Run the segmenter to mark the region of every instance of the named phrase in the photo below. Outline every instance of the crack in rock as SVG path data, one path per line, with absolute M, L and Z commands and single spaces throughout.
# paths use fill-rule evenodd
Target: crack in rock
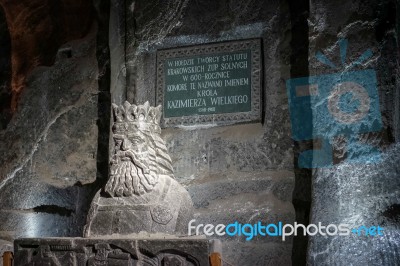
M 9 174 L 7 175 L 5 179 L 0 182 L 0 189 L 2 189 L 9 180 L 13 179 L 18 172 L 22 170 L 23 167 L 30 161 L 37 150 L 41 141 L 45 139 L 46 139 L 48 132 L 53 124 L 63 115 L 70 111 L 76 107 L 74 104 L 73 106 L 69 106 L 65 108 L 54 117 L 48 124 L 40 135 L 38 139 L 35 143 L 30 153 L 23 159 L 21 164 L 17 167 Z

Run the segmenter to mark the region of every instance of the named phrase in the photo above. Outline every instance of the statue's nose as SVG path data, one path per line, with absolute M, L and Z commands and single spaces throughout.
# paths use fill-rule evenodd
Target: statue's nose
M 121 146 L 122 150 L 126 151 L 128 149 L 128 145 L 129 146 L 127 141 L 126 140 L 122 140 L 122 142 Z

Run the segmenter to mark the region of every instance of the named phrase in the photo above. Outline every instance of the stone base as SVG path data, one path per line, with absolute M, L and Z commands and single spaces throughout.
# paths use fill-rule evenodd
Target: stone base
M 113 238 L 34 238 L 18 239 L 14 241 L 15 261 L 15 266 L 24 265 L 59 265 L 66 266 L 101 265 L 126 266 L 130 265 L 151 266 L 165 266 L 169 265 L 180 266 L 204 266 L 209 265 L 209 255 L 213 252 L 217 252 L 214 247 L 219 246 L 219 241 L 195 238 L 145 239 Z

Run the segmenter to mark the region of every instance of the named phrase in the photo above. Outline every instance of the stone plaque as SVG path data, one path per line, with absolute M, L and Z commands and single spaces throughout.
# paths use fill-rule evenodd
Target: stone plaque
M 244 122 L 253 122 L 261 120 L 261 39 L 251 39 L 249 40 L 235 41 L 184 47 L 157 51 L 157 86 L 156 101 L 163 106 L 162 127 L 170 127 L 184 125 L 209 124 L 230 124 Z

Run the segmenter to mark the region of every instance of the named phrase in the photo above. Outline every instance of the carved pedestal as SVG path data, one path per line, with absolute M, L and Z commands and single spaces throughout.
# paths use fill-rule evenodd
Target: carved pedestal
M 15 266 L 30 265 L 49 265 L 72 266 L 82 266 L 86 265 L 91 266 L 107 265 L 112 266 L 140 266 L 205 266 L 209 265 L 209 256 L 214 250 L 215 240 L 197 239 L 141 239 L 91 238 L 33 238 L 29 239 L 19 239 L 14 242 L 15 256 Z

